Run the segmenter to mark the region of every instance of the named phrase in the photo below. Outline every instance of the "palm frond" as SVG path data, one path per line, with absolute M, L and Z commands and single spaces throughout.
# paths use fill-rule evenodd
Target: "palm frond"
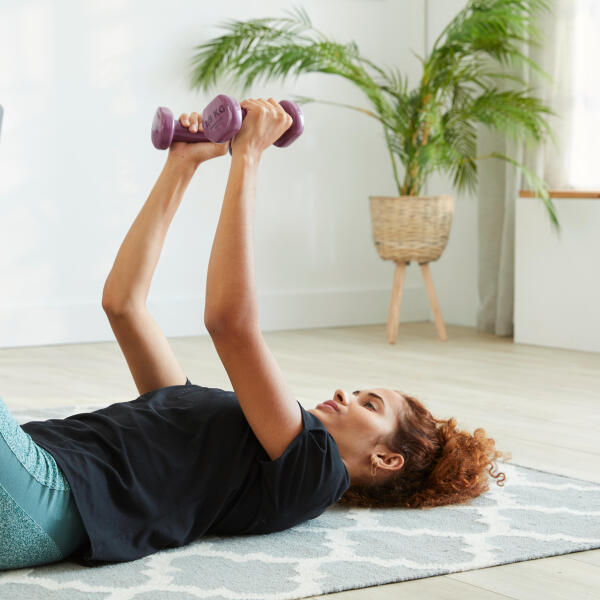
M 458 50 L 469 48 L 471 50 L 482 48 L 489 48 L 499 52 L 501 41 L 513 40 L 535 43 L 540 39 L 541 32 L 536 25 L 536 15 L 550 8 L 548 0 L 469 0 L 464 9 L 457 14 L 440 33 L 433 46 L 433 52 L 444 46 Z
M 439 155 L 440 168 L 453 176 L 453 183 L 460 190 L 475 191 L 477 182 L 477 168 L 475 163 L 477 148 L 477 131 L 473 124 L 460 118 L 456 115 L 450 117 L 446 114 L 447 123 L 444 127 L 438 143 L 440 148 Z
M 191 82 L 192 88 L 206 90 L 227 72 L 232 73 L 242 84 L 244 93 L 259 79 L 270 80 L 304 73 L 317 72 L 340 75 L 358 85 L 382 113 L 387 108 L 377 85 L 363 65 L 371 62 L 361 58 L 358 47 L 354 41 L 342 44 L 328 38 L 324 34 L 309 28 L 310 21 L 304 11 L 298 9 L 293 17 L 280 19 L 256 19 L 248 21 L 228 21 L 221 25 L 227 29 L 227 33 L 197 47 L 191 62 L 192 73 Z
M 376 80 L 377 85 L 386 92 L 398 100 L 404 100 L 408 94 L 408 77 L 402 74 L 398 68 L 390 68 L 381 68 L 379 71 L 380 79 Z
M 558 234 L 562 233 L 552 200 L 549 195 L 547 184 L 532 171 L 524 165 L 518 162 L 510 157 L 498 152 L 492 152 L 489 156 L 506 161 L 522 172 L 528 183 L 535 193 L 537 197 L 541 198 L 546 208 L 552 222 L 555 227 Z
M 390 149 L 394 154 L 400 158 L 402 164 L 407 164 L 407 159 L 405 141 L 403 137 L 395 134 L 389 136 L 388 143 Z
M 247 59 L 252 57 L 254 53 L 271 44 L 275 47 L 280 44 L 293 44 L 299 41 L 306 44 L 312 43 L 312 39 L 304 33 L 308 30 L 306 21 L 303 17 L 274 19 L 270 18 L 241 21 L 228 20 L 221 23 L 220 27 L 230 32 L 212 39 L 196 47 L 190 62 L 191 70 L 191 84 L 193 89 L 207 90 L 211 85 L 215 85 L 219 78 L 227 72 L 240 73 L 239 64 L 248 65 Z
M 300 6 L 292 6 L 294 7 L 290 10 L 283 11 L 291 15 L 291 20 L 295 22 L 299 23 L 304 26 L 305 29 L 311 29 L 313 26 L 310 18 L 304 7 Z
M 490 89 L 482 94 L 467 108 L 469 117 L 476 119 L 486 125 L 508 134 L 517 140 L 524 136 L 529 142 L 541 142 L 551 133 L 550 126 L 542 115 L 546 114 L 551 115 L 555 114 L 536 97 L 529 95 L 533 90 L 516 90 L 500 91 L 496 89 Z
M 325 104 L 347 108 L 360 112 L 374 118 L 380 122 L 384 125 L 386 125 L 385 121 L 381 117 L 375 113 L 366 109 L 347 104 L 330 101 L 316 99 L 304 96 L 297 95 L 293 96 L 293 101 L 300 105 L 304 104 L 315 103 Z
M 446 27 L 437 38 L 425 66 L 425 80 L 446 80 L 463 60 L 479 56 L 487 56 L 504 66 L 525 63 L 542 75 L 548 75 L 520 49 L 525 44 L 535 45 L 541 34 L 535 23 L 535 17 L 540 11 L 549 9 L 547 0 L 470 0 L 466 6 Z

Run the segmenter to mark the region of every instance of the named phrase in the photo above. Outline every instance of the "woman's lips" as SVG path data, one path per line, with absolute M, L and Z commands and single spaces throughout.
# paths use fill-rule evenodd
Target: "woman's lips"
M 335 402 L 331 400 L 329 400 L 320 404 L 320 406 L 323 406 L 328 408 L 326 409 L 336 412 L 339 410 Z

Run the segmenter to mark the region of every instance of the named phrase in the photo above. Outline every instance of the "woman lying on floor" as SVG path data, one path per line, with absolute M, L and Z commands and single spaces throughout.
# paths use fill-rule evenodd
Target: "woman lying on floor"
M 18 568 L 69 559 L 85 565 L 134 560 L 167 548 L 181 547 L 206 534 L 261 534 L 283 530 L 318 516 L 336 501 L 349 506 L 421 508 L 468 501 L 488 489 L 487 471 L 492 474 L 494 460 L 501 455 L 481 428 L 472 435 L 456 430 L 456 419 L 438 420 L 416 399 L 393 389 L 336 390 L 332 399 L 307 412 L 294 397 L 259 330 L 253 259 L 253 219 L 257 174 L 261 154 L 292 124 L 289 116 L 272 98 L 243 101 L 247 116 L 233 141 L 230 172 L 209 263 L 206 290 L 205 323 L 235 392 L 193 385 L 186 377 L 167 341 L 145 306 L 149 287 L 170 223 L 199 164 L 227 153 L 228 144 L 175 142 L 170 148 L 167 161 L 151 193 L 123 241 L 105 285 L 102 304 L 141 395 L 135 400 L 114 404 L 94 412 L 18 425 L 0 399 L 0 569 Z M 194 132 L 202 127 L 199 114 L 182 114 L 180 123 Z

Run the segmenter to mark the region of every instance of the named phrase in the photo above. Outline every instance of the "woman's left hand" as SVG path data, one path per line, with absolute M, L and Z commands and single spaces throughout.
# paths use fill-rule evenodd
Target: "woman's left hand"
M 169 149 L 169 158 L 175 158 L 190 162 L 197 165 L 207 160 L 226 154 L 229 147 L 229 142 L 222 143 L 204 142 L 193 143 L 181 142 L 173 142 Z M 189 113 L 191 114 L 183 113 L 179 119 L 181 125 L 188 128 L 190 132 L 194 133 L 202 130 L 202 116 L 196 112 Z
M 292 117 L 287 113 L 281 105 L 272 98 L 267 99 L 247 99 L 241 102 L 240 106 L 247 111 L 240 130 L 234 137 L 232 143 L 232 155 L 248 153 L 258 156 L 267 148 L 280 138 L 283 134 L 293 123 Z

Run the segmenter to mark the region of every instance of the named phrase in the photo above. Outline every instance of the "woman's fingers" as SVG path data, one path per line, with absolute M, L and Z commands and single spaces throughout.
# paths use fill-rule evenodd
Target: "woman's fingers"
M 265 112 L 274 116 L 277 115 L 279 109 L 283 110 L 279 104 L 274 100 L 272 98 L 268 101 L 264 99 L 260 98 L 261 99 L 247 99 L 241 102 L 239 105 L 247 110 L 251 108 Z
M 202 131 L 201 116 L 197 112 L 193 112 L 188 115 L 187 113 L 182 113 L 180 117 L 180 122 L 183 127 L 188 127 L 191 132 Z
M 254 105 L 254 106 L 262 108 L 272 115 L 287 123 L 291 118 L 277 101 L 272 97 L 266 100 L 264 99 L 248 99 L 239 104 L 244 108 Z
M 256 107 L 255 108 L 260 106 L 260 104 L 257 100 L 251 99 L 246 99 L 240 103 L 240 107 L 247 109 L 252 107 Z
M 268 98 L 268 102 L 275 108 L 277 116 L 286 126 L 288 128 L 290 127 L 293 121 L 292 117 L 287 113 L 281 105 L 272 98 Z

